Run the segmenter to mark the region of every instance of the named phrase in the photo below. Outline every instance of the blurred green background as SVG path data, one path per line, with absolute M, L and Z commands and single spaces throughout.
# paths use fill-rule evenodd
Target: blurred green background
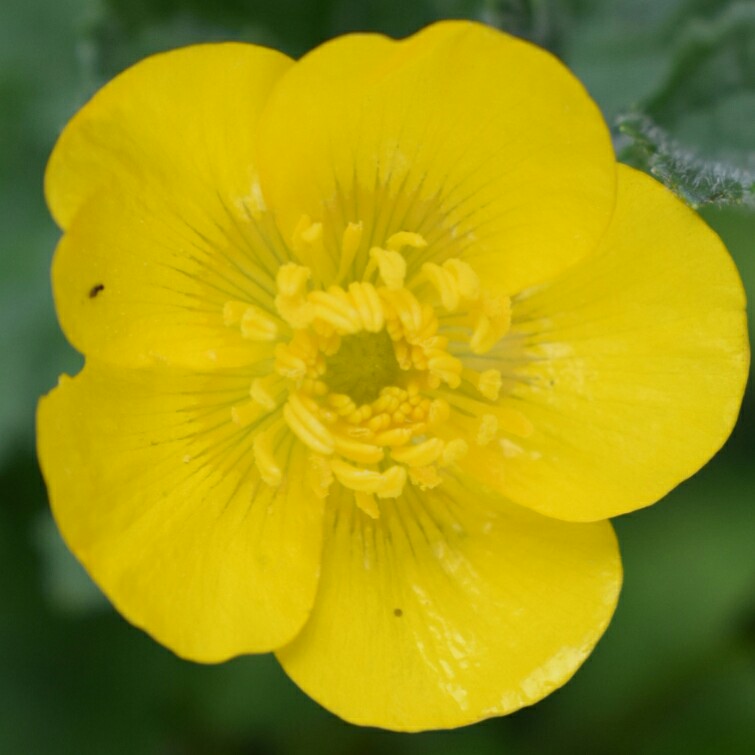
M 289 682 L 271 657 L 246 657 L 212 668 L 182 662 L 116 615 L 63 546 L 52 523 L 34 455 L 33 416 L 36 397 L 53 386 L 60 371 L 76 372 L 80 362 L 57 330 L 47 274 L 57 232 L 45 210 L 41 189 L 45 160 L 62 125 L 100 84 L 145 54 L 196 41 L 238 39 L 264 43 L 298 55 L 333 35 L 353 30 L 377 30 L 401 37 L 440 17 L 476 17 L 534 40 L 562 57 L 584 81 L 615 129 L 617 148 L 624 159 L 653 172 L 699 208 L 726 241 L 755 301 L 755 209 L 751 184 L 755 163 L 755 3 L 703 0 L 233 0 L 1 0 L 0 15 L 0 476 L 0 753 L 16 755 L 238 755 L 249 753 L 588 753 L 755 753 L 755 399 L 750 391 L 738 426 L 725 449 L 708 467 L 657 506 L 616 520 L 626 568 L 625 594 L 604 640 L 572 682 L 536 707 L 455 732 L 402 735 L 348 726 L 319 708 Z

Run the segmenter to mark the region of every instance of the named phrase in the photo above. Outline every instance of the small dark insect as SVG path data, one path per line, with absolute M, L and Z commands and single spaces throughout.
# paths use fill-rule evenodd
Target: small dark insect
M 393 612 L 394 616 L 399 617 L 403 616 L 403 612 L 402 609 L 398 608 L 395 608 Z
M 89 292 L 89 298 L 95 298 L 105 288 L 104 284 L 98 283 L 91 288 Z

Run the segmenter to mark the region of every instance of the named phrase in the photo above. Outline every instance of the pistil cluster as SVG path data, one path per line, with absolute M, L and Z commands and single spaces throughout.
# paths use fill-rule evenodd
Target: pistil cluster
M 353 491 L 357 505 L 371 517 L 379 517 L 379 500 L 399 497 L 408 483 L 427 490 L 442 483 L 444 469 L 467 454 L 470 442 L 484 445 L 495 438 L 500 428 L 501 409 L 496 406 L 503 379 L 497 369 L 478 371 L 464 367 L 463 354 L 480 355 L 490 351 L 510 329 L 510 300 L 486 291 L 471 266 L 457 257 L 410 267 L 406 260 L 428 245 L 422 235 L 404 230 L 391 236 L 382 245 L 367 249 L 360 278 L 347 281 L 363 242 L 362 223 L 349 223 L 342 234 L 337 281 L 326 288 L 313 284 L 313 267 L 291 262 L 281 266 L 276 275 L 276 296 L 269 310 L 240 301 L 228 301 L 223 312 L 226 325 L 239 328 L 244 338 L 272 344 L 274 356 L 272 373 L 252 381 L 249 401 L 232 409 L 233 422 L 254 428 L 254 455 L 261 479 L 273 487 L 283 483 L 286 453 L 296 441 L 307 448 L 309 485 L 316 496 L 325 497 L 335 482 Z M 303 216 L 291 244 L 297 260 L 316 260 L 323 252 L 322 225 Z M 474 433 L 453 431 L 474 422 Z M 490 411 L 476 412 L 479 403 L 489 404 Z M 449 422 L 454 411 L 460 413 L 459 423 Z

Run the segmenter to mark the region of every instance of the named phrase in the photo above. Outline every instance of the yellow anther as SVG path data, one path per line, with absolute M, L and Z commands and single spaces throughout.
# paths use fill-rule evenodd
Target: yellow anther
M 477 384 L 477 388 L 484 397 L 492 401 L 496 401 L 498 399 L 502 385 L 502 376 L 499 370 L 494 369 L 490 369 L 480 373 Z
M 423 309 L 414 295 L 408 290 L 404 288 L 396 290 L 381 289 L 380 293 L 385 303 L 399 321 L 407 338 L 411 340 L 413 336 L 423 329 Z M 389 333 L 395 341 L 396 330 L 392 331 L 389 326 Z M 401 331 L 397 331 L 400 338 Z
M 407 478 L 406 467 L 396 465 L 391 467 L 383 473 L 384 483 L 382 489 L 377 491 L 378 498 L 396 498 L 400 496 L 405 486 Z
M 405 341 L 401 340 L 394 343 L 394 353 L 400 369 L 405 370 L 409 370 L 413 365 L 411 348 Z
M 317 291 L 309 294 L 309 301 L 313 306 L 313 310 L 315 317 L 328 323 L 334 327 L 336 331 L 343 335 L 356 333 L 362 329 L 362 324 L 358 312 L 344 291 L 337 287 L 332 287 L 327 291 Z
M 312 222 L 311 218 L 306 214 L 301 216 L 294 230 L 292 238 L 292 248 L 298 254 L 302 254 L 311 248 L 320 249 L 322 246 L 323 226 L 321 222 Z
M 228 326 L 238 325 L 245 312 L 250 305 L 247 303 L 232 300 L 226 302 L 223 308 L 223 320 L 225 325 Z
M 436 290 L 441 300 L 442 305 L 447 311 L 452 312 L 456 310 L 460 303 L 460 293 L 454 277 L 446 270 L 442 267 L 434 263 L 425 263 L 422 267 L 422 272 L 428 281 Z
M 332 435 L 317 417 L 305 397 L 298 393 L 291 393 L 287 402 L 283 409 L 284 418 L 295 435 L 313 451 L 327 456 L 333 452 L 335 445 Z
M 256 465 L 264 482 L 273 487 L 279 486 L 282 480 L 282 471 L 277 462 L 274 456 L 273 447 L 274 440 L 279 428 L 277 427 L 264 432 L 258 433 L 255 437 L 253 443 L 253 451 Z
M 276 285 L 279 292 L 275 299 L 275 305 L 281 317 L 293 327 L 298 328 L 303 328 L 310 324 L 313 314 L 305 296 L 308 282 L 311 274 L 309 268 L 297 265 L 293 263 L 287 263 L 279 268 L 276 278 Z
M 496 333 L 489 318 L 484 315 L 480 315 L 475 324 L 473 333 L 469 343 L 470 349 L 474 354 L 483 354 L 490 350 L 498 340 Z
M 387 248 L 392 251 L 397 251 L 406 246 L 416 249 L 427 247 L 427 242 L 421 234 L 405 231 L 400 231 L 390 236 L 386 243 Z
M 275 348 L 275 370 L 281 375 L 288 378 L 295 379 L 303 378 L 307 372 L 307 364 L 305 360 L 293 352 L 290 344 L 278 344 Z
M 343 232 L 341 247 L 341 255 L 339 263 L 338 280 L 344 279 L 359 249 L 363 235 L 363 223 L 361 222 L 349 222 Z
M 420 421 L 425 419 L 426 413 L 420 406 L 417 406 L 412 408 L 410 415 L 409 415 L 412 420 L 416 421 Z
M 322 499 L 326 498 L 333 481 L 333 474 L 330 465 L 329 460 L 323 456 L 318 454 L 310 454 L 307 467 L 307 480 L 316 497 Z
M 385 321 L 382 303 L 375 287 L 370 283 L 351 282 L 348 289 L 349 297 L 354 308 L 359 316 L 363 329 L 369 332 L 379 332 L 383 328 Z
M 341 337 L 333 331 L 326 333 L 317 333 L 317 343 L 319 351 L 326 356 L 332 356 L 339 350 L 341 343 Z
M 268 412 L 273 410 L 277 405 L 277 397 L 274 389 L 280 382 L 280 376 L 276 373 L 272 373 L 264 377 L 253 379 L 250 389 L 250 394 L 253 400 Z
M 484 313 L 494 321 L 497 327 L 508 327 L 510 324 L 511 310 L 511 298 L 503 294 L 496 295 L 494 294 L 487 294 L 482 297 L 481 303 Z
M 276 276 L 276 284 L 278 292 L 281 296 L 290 297 L 303 296 L 306 290 L 307 283 L 311 276 L 311 272 L 309 268 L 298 265 L 294 263 L 287 263 L 280 267 Z
M 373 519 L 378 519 L 380 513 L 377 503 L 371 494 L 357 491 L 355 494 L 355 503 L 360 510 Z
M 409 468 L 408 473 L 410 481 L 422 490 L 432 489 L 441 483 L 442 479 L 439 474 L 436 466 L 427 466 L 425 467 L 417 467 Z
M 241 317 L 240 326 L 241 333 L 244 338 L 256 341 L 274 341 L 278 337 L 279 331 L 277 322 L 270 316 L 260 309 L 250 304 Z
M 470 349 L 473 353 L 480 354 L 487 352 L 504 336 L 509 329 L 511 321 L 511 302 L 509 297 L 504 295 L 483 295 L 480 305 L 480 313 L 475 323 L 474 330 L 470 343 Z
M 466 300 L 477 300 L 481 295 L 480 279 L 469 264 L 457 258 L 452 258 L 444 262 L 443 267 L 454 277 L 460 296 Z
M 341 455 L 353 461 L 368 464 L 373 464 L 381 461 L 384 457 L 384 453 L 382 449 L 375 445 L 365 443 L 340 436 L 334 434 L 335 451 Z
M 351 397 L 345 394 L 329 394 L 327 398 L 327 402 L 336 412 L 340 417 L 346 417 L 356 411 L 357 407 L 355 403 Z
M 383 431 L 377 434 L 375 438 L 375 443 L 380 446 L 398 447 L 404 445 L 411 439 L 413 432 L 411 428 L 401 427 L 403 428 L 394 428 Z
M 243 404 L 234 405 L 231 409 L 231 416 L 233 422 L 243 428 L 252 424 L 267 412 L 260 407 L 261 406 L 252 400 Z
M 410 467 L 424 467 L 434 463 L 441 455 L 443 451 L 444 445 L 443 441 L 438 438 L 431 438 L 417 444 L 410 444 L 391 450 L 391 456 L 395 461 L 405 464 Z
M 383 412 L 375 415 L 367 421 L 367 426 L 371 431 L 378 432 L 385 429 L 390 426 L 391 421 L 389 415 Z
M 485 446 L 494 440 L 498 432 L 498 428 L 499 426 L 497 417 L 492 414 L 485 414 L 481 417 L 476 438 L 476 443 L 481 446 Z
M 402 492 L 406 479 L 406 471 L 404 467 L 393 466 L 384 472 L 380 472 L 351 465 L 341 459 L 336 458 L 331 460 L 330 465 L 337 480 L 346 487 L 352 490 L 370 494 L 375 494 L 381 498 L 397 497 Z
M 450 406 L 444 399 L 434 399 L 431 403 L 427 411 L 427 420 L 430 427 L 435 427 L 445 422 L 450 416 Z
M 505 406 L 490 407 L 498 421 L 500 431 L 509 434 L 524 438 L 530 437 L 535 430 L 530 420 L 518 410 Z
M 365 404 L 360 407 L 348 417 L 348 421 L 355 424 L 364 422 L 372 417 L 373 411 L 371 405 Z
M 374 264 L 372 270 L 375 264 L 379 271 L 379 275 L 389 290 L 396 291 L 403 288 L 406 272 L 406 262 L 402 255 L 396 251 L 385 250 L 379 247 L 373 247 L 369 253 L 370 259 Z
M 457 358 L 452 356 L 445 352 L 441 352 L 439 355 L 431 357 L 428 361 L 428 368 L 430 372 L 438 377 L 452 388 L 458 387 L 461 382 L 462 363 Z
M 443 452 L 440 462 L 441 466 L 448 466 L 458 462 L 468 453 L 468 445 L 466 441 L 460 438 L 456 438 L 446 443 Z
M 322 397 L 328 394 L 329 390 L 327 385 L 323 381 L 312 378 L 306 378 L 301 382 L 300 387 L 301 391 L 307 395 L 311 396 Z

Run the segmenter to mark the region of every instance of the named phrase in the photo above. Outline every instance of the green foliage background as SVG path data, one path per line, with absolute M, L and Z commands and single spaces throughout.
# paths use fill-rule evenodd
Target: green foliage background
M 48 268 L 57 233 L 44 208 L 41 185 L 45 160 L 62 125 L 100 84 L 145 54 L 196 41 L 238 39 L 263 43 L 299 55 L 328 37 L 351 30 L 377 30 L 400 37 L 440 17 L 476 17 L 539 42 L 561 56 L 584 81 L 614 127 L 621 158 L 655 174 L 701 211 L 727 242 L 755 301 L 755 4 L 719 0 L 234 0 L 2 0 L 0 11 L 0 531 L 0 752 L 16 755 L 238 755 L 249 753 L 475 753 L 748 754 L 755 750 L 755 401 L 749 392 L 740 422 L 727 447 L 706 469 L 657 506 L 616 520 L 626 568 L 625 590 L 616 616 L 600 646 L 571 683 L 532 709 L 456 732 L 404 735 L 354 728 L 329 715 L 295 689 L 270 657 L 246 657 L 214 668 L 183 663 L 116 615 L 63 546 L 49 516 L 32 446 L 35 397 L 52 387 L 61 371 L 75 372 L 81 363 L 57 330 L 48 282 Z

